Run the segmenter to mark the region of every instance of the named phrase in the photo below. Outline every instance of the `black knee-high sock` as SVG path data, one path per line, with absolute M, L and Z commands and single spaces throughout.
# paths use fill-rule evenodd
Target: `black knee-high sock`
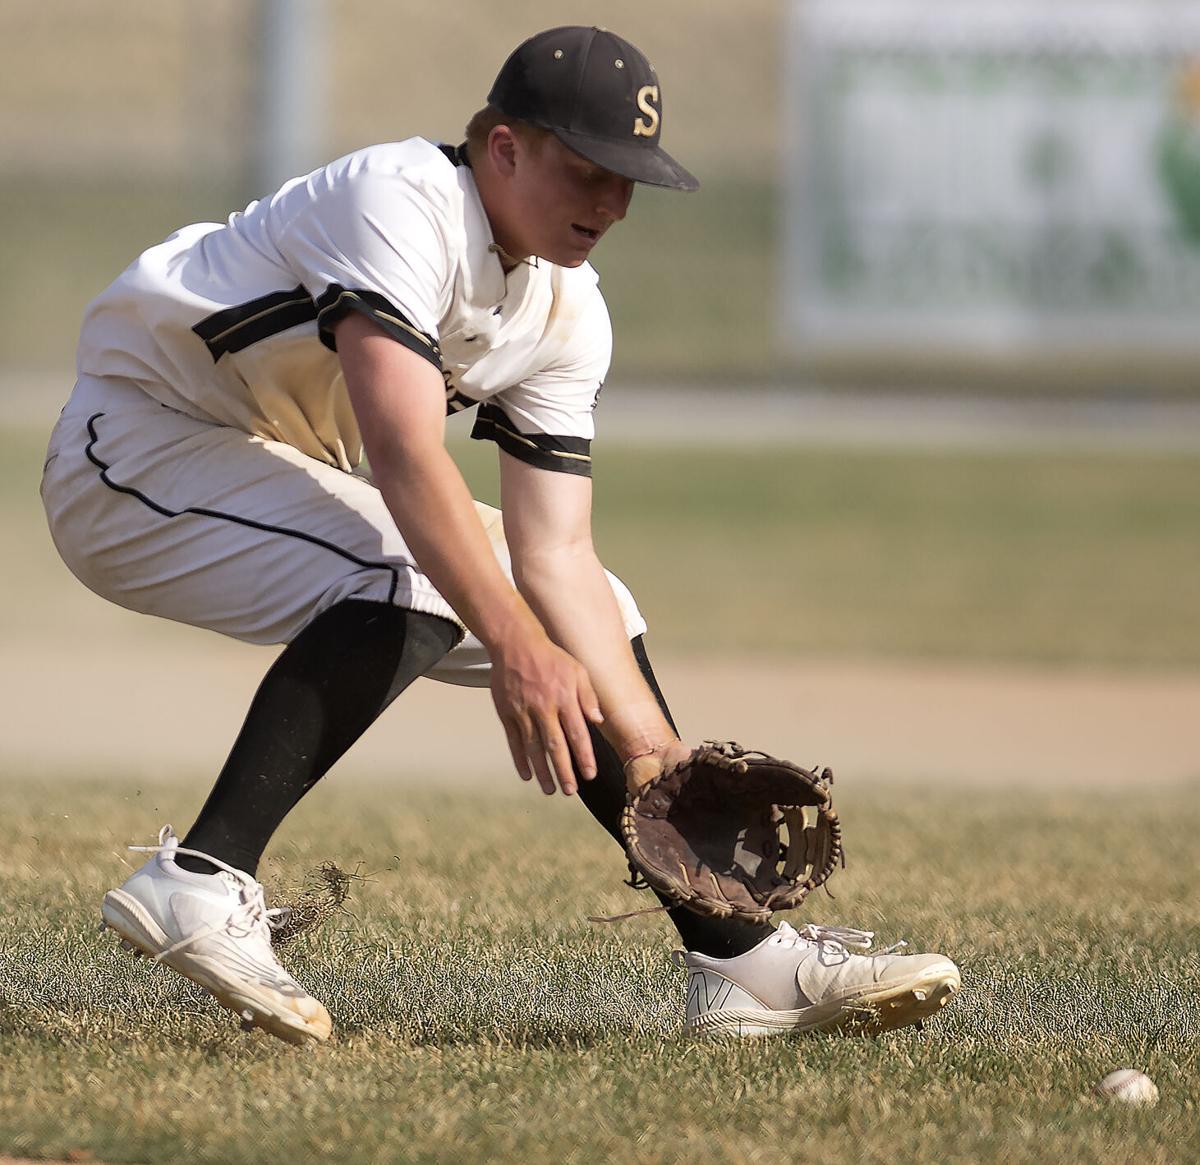
M 717 958 L 732 957 L 749 950 L 774 931 L 770 925 L 755 926 L 731 919 L 713 919 L 696 914 L 680 905 L 667 910 L 685 948 Z M 613 749 L 596 729 L 592 727 L 591 736 L 597 763 L 597 775 L 592 781 L 578 781 L 579 796 L 590 812 L 624 849 L 620 820 L 626 797 L 626 784 L 622 763 Z M 642 639 L 638 637 L 631 643 L 640 669 L 673 730 L 675 725 L 647 657 Z M 665 906 L 669 900 L 658 894 Z
M 287 814 L 406 686 L 436 663 L 456 642 L 459 630 L 446 619 L 371 601 L 346 600 L 322 613 L 281 653 L 259 687 L 244 724 L 214 788 L 183 844 L 253 875 L 267 843 Z M 196 872 L 212 872 L 212 865 L 183 855 L 178 864 Z

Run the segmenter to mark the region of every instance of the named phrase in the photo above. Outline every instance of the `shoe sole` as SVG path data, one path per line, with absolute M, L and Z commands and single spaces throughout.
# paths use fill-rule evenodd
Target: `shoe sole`
M 852 997 L 794 1010 L 715 1009 L 694 1018 L 687 1023 L 687 1033 L 700 1038 L 727 1036 L 750 1037 L 784 1035 L 820 1031 L 842 1031 L 848 1034 L 876 1034 L 919 1023 L 939 1013 L 961 988 L 961 978 L 957 968 L 950 963 L 929 968 L 913 979 L 857 993 Z
M 239 1016 L 245 1028 L 257 1027 L 289 1043 L 302 1045 L 328 1038 L 332 1027 L 328 1020 L 313 1027 L 296 1013 L 279 1009 L 267 997 L 255 993 L 249 984 L 235 985 L 212 976 L 203 965 L 189 958 L 186 948 L 171 955 L 160 957 L 171 945 L 171 941 L 140 903 L 130 895 L 118 889 L 106 892 L 101 911 L 103 922 L 138 953 L 163 963 L 210 993 L 219 1003 Z

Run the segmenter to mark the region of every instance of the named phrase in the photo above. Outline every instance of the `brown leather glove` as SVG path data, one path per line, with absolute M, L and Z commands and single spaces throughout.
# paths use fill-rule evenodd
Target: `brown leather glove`
M 730 742 L 707 741 L 679 763 L 667 766 L 651 780 L 637 787 L 632 781 L 621 825 L 631 865 L 655 889 L 700 914 L 721 917 L 735 916 L 749 922 L 766 922 L 774 911 L 794 908 L 829 878 L 843 858 L 840 823 L 831 801 L 829 768 L 815 772 Z

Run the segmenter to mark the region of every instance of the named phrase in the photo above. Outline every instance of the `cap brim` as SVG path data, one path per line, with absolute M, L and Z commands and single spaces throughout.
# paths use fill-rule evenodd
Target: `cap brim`
M 691 192 L 699 189 L 699 181 L 660 147 L 648 148 L 644 146 L 615 142 L 555 128 L 551 130 L 560 141 L 576 153 L 610 171 L 640 183 Z

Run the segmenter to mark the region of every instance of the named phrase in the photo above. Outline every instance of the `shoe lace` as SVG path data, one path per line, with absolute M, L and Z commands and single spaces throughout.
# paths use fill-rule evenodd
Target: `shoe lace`
M 263 886 L 249 875 L 208 854 L 173 844 L 175 837 L 171 825 L 165 825 L 160 831 L 157 846 L 128 846 L 130 851 L 154 854 L 168 850 L 177 855 L 197 857 L 211 864 L 235 883 L 241 898 L 240 902 L 223 921 L 205 926 L 155 955 L 152 960 L 157 963 L 174 953 L 219 932 L 227 931 L 246 937 L 258 930 L 268 931 L 284 925 L 292 912 L 290 908 L 267 908 Z
M 807 924 L 797 930 L 785 922 L 781 922 L 777 930 L 775 940 L 781 945 L 794 946 L 803 943 L 826 944 L 838 947 L 845 951 L 855 950 L 863 952 L 870 951 L 876 934 L 871 931 L 848 927 Z M 900 950 L 909 944 L 902 939 L 888 947 L 872 952 L 875 955 L 886 955 Z

